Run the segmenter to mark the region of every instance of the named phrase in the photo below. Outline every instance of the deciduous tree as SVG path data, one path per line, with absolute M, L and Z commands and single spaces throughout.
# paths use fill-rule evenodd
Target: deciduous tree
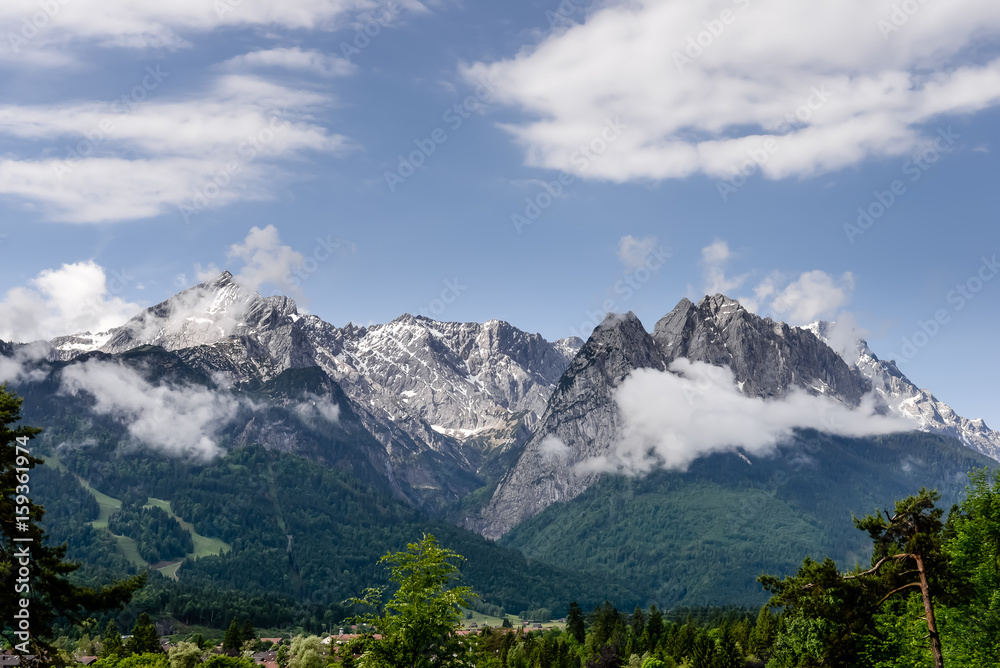
M 357 663 L 364 668 L 436 668 L 464 664 L 466 648 L 455 634 L 461 619 L 461 608 L 466 607 L 474 595 L 469 587 L 458 584 L 459 567 L 455 564 L 465 558 L 439 545 L 433 536 L 425 535 L 420 541 L 408 544 L 405 551 L 387 554 L 378 563 L 390 565 L 390 580 L 399 587 L 390 600 L 383 605 L 384 588 L 368 588 L 361 599 L 352 599 L 351 603 L 372 608 L 375 612 L 359 616 L 357 620 L 373 627 L 382 639 L 369 643 Z

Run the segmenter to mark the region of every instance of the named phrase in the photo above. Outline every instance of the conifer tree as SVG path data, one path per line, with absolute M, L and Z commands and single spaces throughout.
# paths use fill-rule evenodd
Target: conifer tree
M 235 617 L 234 617 L 225 633 L 222 644 L 222 650 L 227 653 L 234 655 L 240 651 L 243 643 L 242 632 Z
M 151 619 L 147 613 L 143 612 L 137 619 L 131 631 L 131 636 L 125 644 L 125 654 L 145 654 L 150 653 L 157 654 L 163 652 L 159 636 Z
M 585 639 L 585 627 L 582 609 L 575 601 L 569 604 L 569 609 L 567 617 L 567 631 L 579 644 L 583 644 Z
M 55 653 L 49 642 L 55 620 L 61 618 L 80 625 L 92 612 L 124 606 L 145 582 L 145 575 L 137 576 L 98 590 L 71 584 L 67 577 L 80 566 L 64 561 L 67 546 L 48 546 L 48 537 L 40 527 L 45 509 L 34 501 L 32 470 L 44 461 L 34 455 L 31 441 L 43 430 L 19 424 L 22 399 L 8 390 L 5 382 L 0 387 L 0 580 L 5 584 L 0 589 L 0 623 L 3 636 L 18 654 L 30 654 L 55 659 Z
M 122 639 L 114 620 L 110 620 L 102 638 L 101 658 L 115 656 L 120 656 L 124 654 L 124 651 Z

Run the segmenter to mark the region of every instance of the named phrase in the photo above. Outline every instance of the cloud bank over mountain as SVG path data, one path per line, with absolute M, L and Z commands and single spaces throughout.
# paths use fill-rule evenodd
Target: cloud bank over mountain
M 615 391 L 614 397 L 622 416 L 623 425 L 612 454 L 579 462 L 577 466 L 582 472 L 619 472 L 642 474 L 658 468 L 684 470 L 698 458 L 715 453 L 741 451 L 749 455 L 768 456 L 797 429 L 810 428 L 833 434 L 852 437 L 872 436 L 914 430 L 918 424 L 904 419 L 876 414 L 871 394 L 855 409 L 834 399 L 794 389 L 783 399 L 767 399 L 748 397 L 741 392 L 730 369 L 680 358 L 673 361 L 668 372 L 646 369 L 635 370 Z

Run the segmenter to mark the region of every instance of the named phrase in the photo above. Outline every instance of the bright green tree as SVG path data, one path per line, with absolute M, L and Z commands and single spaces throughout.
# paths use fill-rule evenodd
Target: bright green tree
M 462 608 L 467 607 L 474 595 L 469 587 L 457 583 L 459 568 L 454 562 L 465 560 L 460 555 L 439 545 L 433 536 L 425 535 L 419 542 L 408 544 L 405 551 L 387 554 L 378 563 L 390 565 L 390 580 L 399 587 L 390 600 L 382 606 L 384 588 L 368 588 L 361 599 L 351 599 L 352 603 L 374 608 L 376 612 L 358 617 L 358 621 L 371 625 L 383 639 L 369 644 L 359 660 L 361 668 L 433 668 L 464 665 L 467 650 L 455 633 L 460 625 Z
M 196 643 L 182 641 L 170 649 L 168 653 L 170 668 L 193 668 L 201 662 L 203 653 L 200 647 Z
M 287 668 L 323 668 L 326 663 L 326 652 L 319 636 L 304 636 L 300 635 L 293 638 L 289 652 L 290 659 Z
M 781 580 L 769 575 L 758 579 L 773 594 L 768 606 L 783 609 L 778 636 L 773 649 L 779 665 L 854 665 L 862 652 L 869 651 L 865 644 L 876 641 L 886 628 L 884 604 L 891 599 L 918 591 L 921 597 L 924 622 L 935 668 L 943 668 L 943 654 L 935 614 L 935 600 L 959 600 L 962 578 L 953 569 L 943 549 L 944 535 L 941 510 L 936 508 L 938 492 L 921 489 L 918 494 L 896 502 L 894 513 L 877 514 L 854 520 L 856 527 L 868 532 L 874 544 L 871 569 L 841 573 L 830 558 L 818 563 L 807 557 L 795 575 Z
M 749 639 L 749 653 L 766 663 L 769 657 L 778 632 L 778 620 L 776 615 L 772 612 L 770 607 L 765 605 L 761 609 L 758 615 L 757 620 Z
M 157 654 L 148 653 L 125 656 L 113 656 L 101 659 L 93 664 L 93 668 L 170 668 L 166 655 L 161 652 Z
M 1000 587 L 1000 471 L 984 470 L 970 472 L 970 484 L 965 501 L 950 515 L 946 532 L 948 540 L 944 548 L 951 558 L 956 570 L 962 574 L 969 587 L 967 601 L 944 612 L 950 627 L 947 637 L 954 653 L 963 664 L 974 666 L 1000 665 Z
M 256 664 L 251 660 L 243 657 L 234 657 L 218 654 L 209 657 L 199 668 L 257 668 Z
M 32 455 L 31 441 L 42 429 L 19 424 L 22 399 L 9 391 L 5 382 L 0 387 L 0 581 L 6 584 L 0 589 L 0 632 L 17 653 L 55 657 L 50 643 L 54 621 L 61 618 L 80 625 L 91 612 L 124 606 L 145 582 L 145 576 L 137 576 L 98 590 L 72 585 L 67 578 L 80 566 L 64 561 L 66 546 L 51 546 L 40 525 L 45 508 L 31 501 L 34 495 L 31 471 L 44 461 Z M 19 620 L 25 613 L 30 619 L 25 630 Z M 27 609 L 20 606 L 23 601 L 28 601 Z
M 288 654 L 289 646 L 282 643 L 279 647 L 276 653 L 276 662 L 279 668 L 286 668 L 288 661 Z
M 943 536 L 942 510 L 935 507 L 941 495 L 936 491 L 921 488 L 918 494 L 897 502 L 894 515 L 889 513 L 870 515 L 854 521 L 857 527 L 868 532 L 874 543 L 873 566 L 870 570 L 850 577 L 874 576 L 881 580 L 883 590 L 887 591 L 875 607 L 894 595 L 908 590 L 919 589 L 922 599 L 927 633 L 935 668 L 943 668 L 944 664 L 942 648 L 934 610 L 935 595 L 942 592 L 942 583 L 950 579 L 949 562 L 942 550 Z

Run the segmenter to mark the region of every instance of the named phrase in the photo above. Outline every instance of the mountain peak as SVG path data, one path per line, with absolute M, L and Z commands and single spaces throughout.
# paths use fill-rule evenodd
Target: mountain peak
M 948 405 L 942 402 L 925 389 L 920 388 L 907 378 L 892 360 L 881 360 L 869 347 L 864 339 L 854 338 L 853 347 L 849 341 L 841 340 L 837 346 L 840 356 L 872 384 L 877 400 L 890 413 L 914 420 L 922 431 L 937 433 L 957 438 L 967 446 L 995 459 L 1000 459 L 1000 432 L 990 430 L 982 419 L 970 419 L 960 416 Z M 816 321 L 795 329 L 812 332 L 821 342 L 829 343 L 838 338 L 835 323 L 826 321 Z M 846 349 L 852 354 L 843 355 Z
M 698 304 L 698 308 L 710 308 L 716 311 L 725 308 L 735 308 L 741 310 L 746 310 L 739 302 L 738 300 L 730 298 L 720 293 L 712 295 L 707 295 L 700 300 Z M 682 302 L 689 301 L 683 298 Z
M 850 405 L 856 405 L 871 386 L 811 330 L 791 328 L 785 324 L 762 318 L 746 310 L 738 301 L 721 294 L 703 297 L 696 306 L 685 298 L 655 325 L 653 336 L 670 361 L 680 357 L 717 366 L 727 366 L 734 372 L 737 381 L 748 396 L 782 397 L 795 387 L 836 397 Z

